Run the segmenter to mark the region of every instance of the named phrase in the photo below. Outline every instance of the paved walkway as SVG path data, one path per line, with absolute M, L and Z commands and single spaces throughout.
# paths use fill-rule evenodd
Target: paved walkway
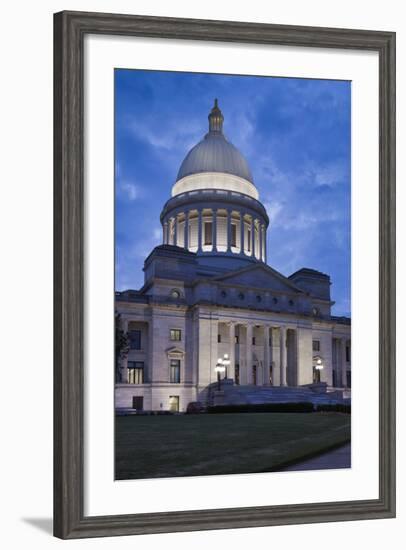
M 290 471 L 313 470 L 330 469 L 347 468 L 351 468 L 351 444 L 349 443 L 336 449 L 324 453 L 320 455 L 297 463 L 286 467 L 279 471 Z

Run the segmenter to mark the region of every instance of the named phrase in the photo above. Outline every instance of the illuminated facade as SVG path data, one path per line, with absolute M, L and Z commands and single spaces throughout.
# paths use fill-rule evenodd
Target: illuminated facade
M 267 232 L 269 220 L 245 158 L 223 135 L 223 116 L 216 102 L 209 116 L 209 133 L 185 156 L 171 194 L 161 213 L 163 244 L 151 251 L 144 264 L 145 284 L 140 290 L 116 292 L 116 310 L 120 315 L 122 329 L 129 335 L 130 351 L 121 360 L 116 387 L 116 409 L 175 410 L 184 411 L 190 402 L 240 403 L 299 400 L 339 401 L 350 394 L 351 378 L 350 319 L 331 316 L 330 276 L 305 267 L 287 277 L 267 265 Z M 216 384 L 217 376 L 216 368 L 225 356 L 227 364 L 220 393 Z

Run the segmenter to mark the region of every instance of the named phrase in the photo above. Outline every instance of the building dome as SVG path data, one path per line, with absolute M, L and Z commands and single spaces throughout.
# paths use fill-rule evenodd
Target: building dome
M 220 109 L 216 98 L 214 106 L 208 117 L 209 121 L 209 131 L 202 140 L 189 151 L 182 163 L 179 170 L 176 181 L 178 181 L 190 175 L 204 173 L 224 173 L 233 175 L 245 179 L 253 184 L 253 178 L 246 160 L 236 147 L 225 138 L 222 129 L 224 118 Z
M 209 116 L 209 131 L 201 142 L 191 149 L 182 163 L 175 183 L 172 188 L 171 198 L 165 203 L 160 217 L 163 230 L 163 244 L 180 247 L 197 254 L 198 261 L 202 261 L 205 266 L 212 264 L 218 269 L 244 266 L 251 262 L 266 262 L 266 233 L 269 221 L 265 208 L 259 200 L 258 191 L 254 184 L 247 162 L 238 150 L 225 137 L 222 130 L 224 118 L 216 100 Z

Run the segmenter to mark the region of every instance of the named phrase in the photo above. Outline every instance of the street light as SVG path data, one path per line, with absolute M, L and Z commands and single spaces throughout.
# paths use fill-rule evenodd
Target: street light
M 223 359 L 221 358 L 219 358 L 216 365 L 215 370 L 217 373 L 217 377 L 218 391 L 222 390 L 221 389 L 221 381 L 220 374 L 224 372 L 226 368 L 224 364 L 223 363 Z
M 317 372 L 317 376 L 316 381 L 319 382 L 320 382 L 320 371 L 323 370 L 324 367 L 322 363 L 322 360 L 319 356 L 316 360 L 316 364 L 315 364 L 314 368 Z
M 229 359 L 229 355 L 228 354 L 224 354 L 223 358 L 222 363 L 224 366 L 225 374 L 225 378 L 227 378 L 228 372 L 228 368 L 230 364 L 231 363 Z

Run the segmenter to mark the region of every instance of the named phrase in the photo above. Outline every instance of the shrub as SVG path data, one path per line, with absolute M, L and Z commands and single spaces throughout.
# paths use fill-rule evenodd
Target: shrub
M 197 401 L 195 402 L 190 402 L 187 406 L 186 413 L 189 414 L 197 414 L 205 412 L 205 407 L 202 402 Z
M 335 404 L 319 404 L 316 408 L 317 412 L 339 412 L 349 414 L 351 414 L 351 405 L 349 404 L 337 403 Z

